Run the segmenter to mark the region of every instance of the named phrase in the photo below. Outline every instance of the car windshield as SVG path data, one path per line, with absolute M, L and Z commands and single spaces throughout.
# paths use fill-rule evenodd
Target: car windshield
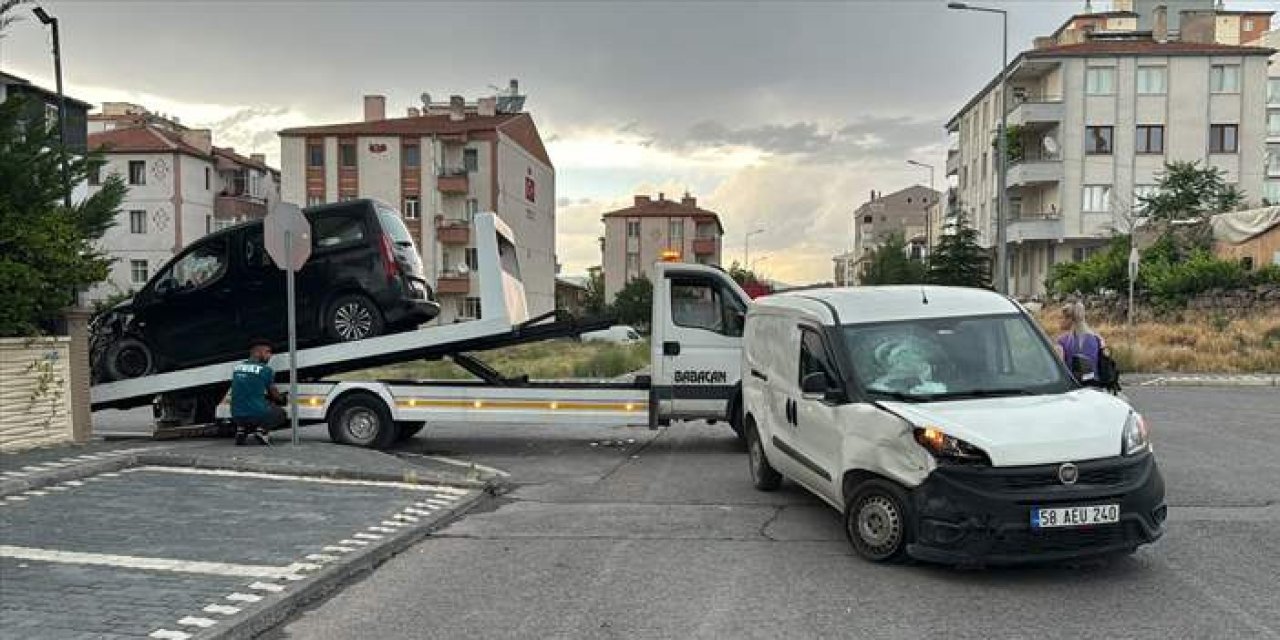
M 1060 393 L 1074 387 L 1055 354 L 1027 319 L 1017 314 L 990 316 L 920 319 L 868 324 L 846 325 L 842 328 L 843 339 L 858 382 L 867 395 L 917 401 Z

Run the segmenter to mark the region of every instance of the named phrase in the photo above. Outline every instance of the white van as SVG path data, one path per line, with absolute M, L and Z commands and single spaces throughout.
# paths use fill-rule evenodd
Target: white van
M 776 490 L 785 475 L 843 513 L 846 533 L 857 553 L 872 561 L 912 558 L 954 564 L 998 564 L 1127 553 L 1162 536 L 1166 510 L 1163 484 L 1142 417 L 1120 398 L 1078 385 L 1026 311 L 1002 295 L 977 289 L 906 286 L 811 290 L 770 296 L 754 300 L 746 318 L 743 357 L 743 417 L 753 481 L 759 490 Z
M 612 344 L 627 345 L 636 344 L 641 342 L 642 338 L 636 329 L 627 325 L 614 325 L 604 329 L 583 333 L 580 338 L 583 342 L 607 342 Z

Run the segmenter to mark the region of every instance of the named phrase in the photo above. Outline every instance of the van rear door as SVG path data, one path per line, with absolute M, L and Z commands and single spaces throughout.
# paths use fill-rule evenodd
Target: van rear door
M 728 419 L 730 407 L 740 392 L 742 335 L 748 296 L 724 271 L 709 266 L 675 263 L 658 263 L 654 271 L 654 295 L 651 354 L 655 407 L 659 419 Z

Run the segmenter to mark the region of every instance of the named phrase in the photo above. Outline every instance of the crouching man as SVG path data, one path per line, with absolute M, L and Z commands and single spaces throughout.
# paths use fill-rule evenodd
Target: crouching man
M 269 431 L 282 427 L 289 420 L 282 407 L 286 398 L 273 386 L 274 372 L 268 364 L 272 356 L 271 342 L 264 339 L 251 340 L 249 359 L 235 367 L 231 383 L 231 400 L 232 418 L 236 428 L 235 441 L 237 445 L 244 445 L 250 436 L 263 445 L 270 444 Z

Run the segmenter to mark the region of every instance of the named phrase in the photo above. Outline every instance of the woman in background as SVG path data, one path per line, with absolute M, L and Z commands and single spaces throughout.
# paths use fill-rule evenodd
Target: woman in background
M 1103 338 L 1092 330 L 1085 317 L 1085 308 L 1082 302 L 1069 302 L 1062 308 L 1060 320 L 1060 329 L 1063 333 L 1056 340 L 1059 354 L 1079 382 L 1087 384 L 1096 381 L 1099 365 L 1106 347 Z

